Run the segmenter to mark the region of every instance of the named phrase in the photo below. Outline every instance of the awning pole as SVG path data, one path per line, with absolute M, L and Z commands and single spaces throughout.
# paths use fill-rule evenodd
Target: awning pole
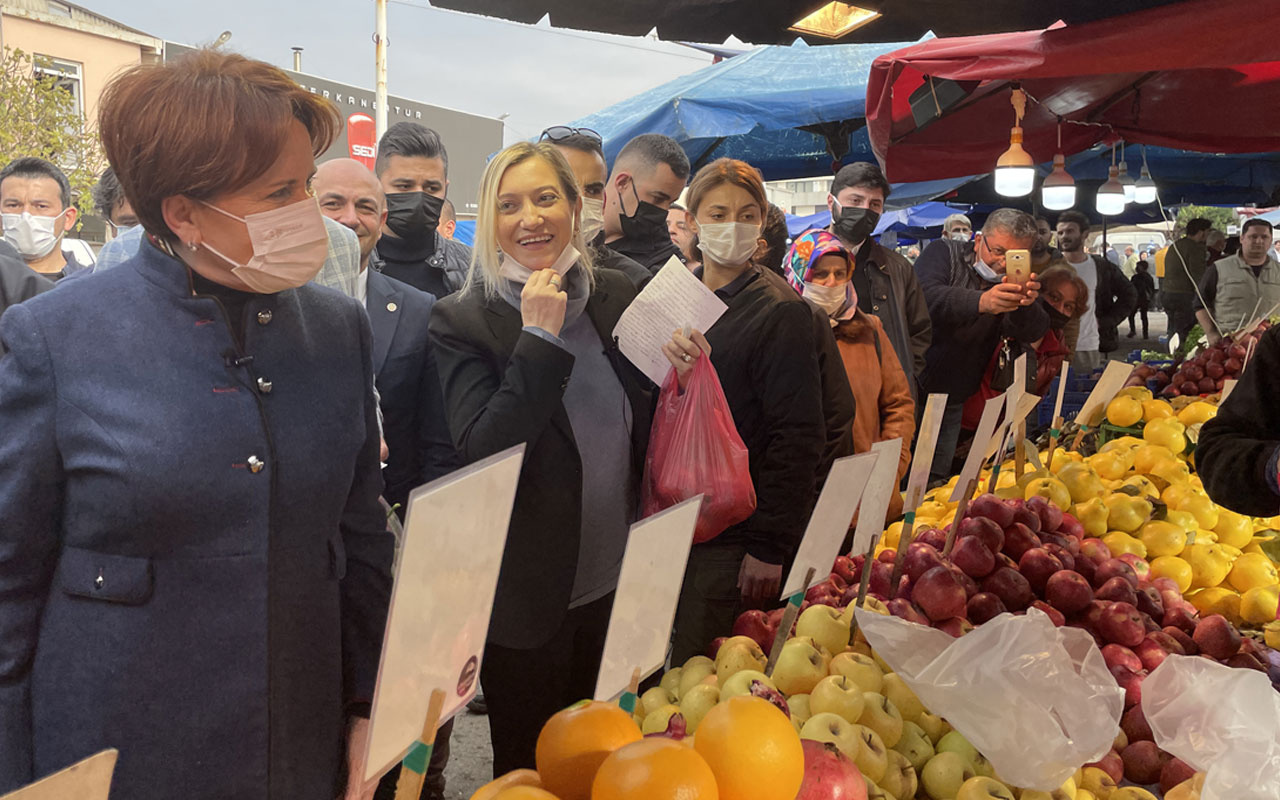
M 387 127 L 387 0 L 376 0 L 376 24 L 375 41 L 376 45 L 375 108 L 375 119 L 376 135 L 379 141 L 385 132 Z

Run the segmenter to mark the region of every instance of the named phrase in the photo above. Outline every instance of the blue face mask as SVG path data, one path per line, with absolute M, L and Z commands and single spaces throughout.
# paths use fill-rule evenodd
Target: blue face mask
M 1001 276 L 984 263 L 980 257 L 975 258 L 974 269 L 981 277 L 989 282 L 998 283 L 1001 281 Z

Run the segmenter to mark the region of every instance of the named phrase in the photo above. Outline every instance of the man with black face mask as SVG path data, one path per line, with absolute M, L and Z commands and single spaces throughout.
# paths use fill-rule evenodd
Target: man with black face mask
M 610 249 L 635 261 L 656 274 L 674 255 L 683 258 L 670 236 L 667 226 L 667 212 L 682 192 L 690 172 L 690 162 L 679 144 L 673 138 L 660 134 L 643 134 L 632 139 L 619 153 L 605 188 L 604 223 L 605 243 Z
M 448 156 L 437 132 L 417 123 L 404 121 L 390 126 L 379 142 L 375 171 L 385 193 L 388 216 L 371 261 L 375 269 L 440 298 L 462 288 L 470 263 L 471 249 L 463 243 L 444 237 L 437 230 L 448 187 Z
M 828 202 L 832 217 L 830 229 L 855 256 L 855 266 L 852 278 L 860 309 L 879 318 L 908 378 L 914 400 L 921 406 L 917 383 L 925 365 L 925 355 L 932 339 L 932 328 L 927 304 L 911 264 L 901 255 L 880 245 L 871 238 L 890 192 L 890 186 L 877 165 L 865 162 L 857 162 L 843 166 L 834 177 Z

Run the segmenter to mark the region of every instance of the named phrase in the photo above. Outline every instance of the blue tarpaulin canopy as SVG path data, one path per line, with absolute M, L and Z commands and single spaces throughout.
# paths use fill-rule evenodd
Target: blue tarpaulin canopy
M 874 161 L 864 123 L 866 85 L 872 60 L 907 43 L 810 46 L 799 40 L 790 46 L 760 47 L 669 82 L 572 123 L 576 127 L 589 127 L 604 136 L 606 160 L 611 164 L 621 148 L 632 138 L 643 133 L 663 133 L 679 141 L 695 169 L 722 156 L 743 159 L 762 171 L 766 181 L 833 174 L 832 162 Z
M 889 231 L 900 233 L 911 239 L 934 238 L 940 234 L 941 225 L 949 215 L 967 213 L 968 207 L 954 207 L 943 203 L 927 202 L 909 208 L 885 211 L 872 235 L 879 235 Z M 827 228 L 831 222 L 830 211 L 824 210 L 812 215 L 787 217 L 788 231 L 793 238 L 811 228 Z

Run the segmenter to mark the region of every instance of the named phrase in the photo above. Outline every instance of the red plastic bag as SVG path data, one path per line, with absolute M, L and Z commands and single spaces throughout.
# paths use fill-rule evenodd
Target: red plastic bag
M 643 512 L 646 517 L 702 493 L 705 497 L 698 517 L 694 543 L 708 542 L 729 527 L 746 519 L 756 510 L 756 496 L 749 470 L 748 451 L 738 433 L 716 372 L 707 356 L 696 359 L 685 393 L 679 392 L 675 369 L 671 370 L 663 384 L 654 418 L 646 461 L 643 491 Z

